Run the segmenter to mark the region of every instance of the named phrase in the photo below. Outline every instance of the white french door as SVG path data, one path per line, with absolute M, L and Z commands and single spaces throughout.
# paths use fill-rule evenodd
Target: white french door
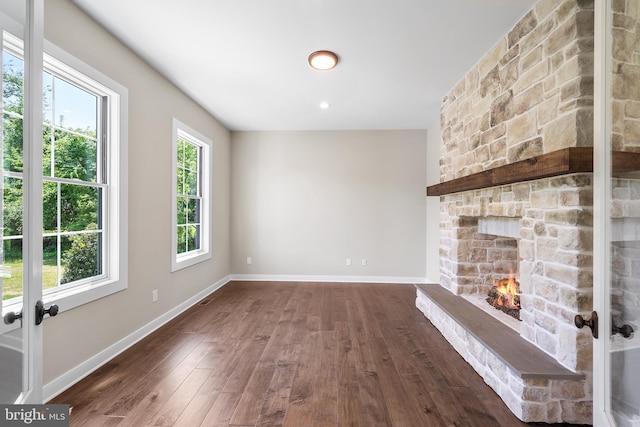
M 2 320 L 0 324 L 0 404 L 25 403 L 42 403 L 42 325 L 36 325 L 37 310 L 36 305 L 42 297 L 42 189 L 41 165 L 42 161 L 42 92 L 43 0 L 14 0 L 0 2 L 0 40 L 9 34 L 24 41 L 24 58 L 20 64 L 10 61 L 10 57 L 3 54 L 3 85 L 2 148 L 6 147 L 5 140 L 11 135 L 21 146 L 14 158 L 24 166 L 24 176 L 20 185 L 11 188 L 21 188 L 23 208 L 22 213 L 14 211 L 11 219 L 21 221 L 23 233 L 20 239 L 4 242 L 0 250 L 0 279 L 2 294 Z M 12 180 L 3 155 L 0 164 L 2 171 L 2 207 L 6 196 L 4 181 Z M 23 76 L 23 84 L 10 79 L 11 75 Z M 0 209 L 1 227 L 5 227 L 4 209 Z M 17 256 L 9 262 L 9 251 Z
M 594 309 L 598 314 L 598 339 L 594 339 L 594 426 L 640 426 L 640 153 L 640 144 L 636 131 L 640 118 L 635 109 L 640 105 L 640 84 L 637 80 L 640 75 L 640 43 L 636 37 L 629 37 L 630 23 L 640 24 L 636 0 L 617 2 L 610 0 L 595 1 L 594 140 Z

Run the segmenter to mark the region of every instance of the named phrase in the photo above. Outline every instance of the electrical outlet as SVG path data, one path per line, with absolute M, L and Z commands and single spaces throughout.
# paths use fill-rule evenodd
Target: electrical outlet
M 351 266 L 352 264 L 351 258 L 347 258 L 346 261 L 346 266 Z
M 362 259 L 361 261 L 361 265 L 363 266 L 367 266 L 367 261 L 366 259 Z
M 158 290 L 153 290 L 152 293 L 152 302 L 157 302 L 158 300 Z
M 251 257 L 247 257 L 246 260 L 247 265 L 251 265 L 252 263 L 252 259 Z

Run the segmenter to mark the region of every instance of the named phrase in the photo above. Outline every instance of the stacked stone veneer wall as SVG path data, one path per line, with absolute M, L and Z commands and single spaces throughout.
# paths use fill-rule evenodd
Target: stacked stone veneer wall
M 441 148 L 441 181 L 446 181 L 563 148 L 593 145 L 593 0 L 542 0 L 524 17 L 518 22 L 511 32 L 494 46 L 443 99 L 441 110 L 441 123 L 443 144 Z
M 577 329 L 572 322 L 576 314 L 588 315 L 592 307 L 592 237 L 592 174 L 573 174 L 441 196 L 441 228 L 440 261 L 441 284 L 456 294 L 483 292 L 492 284 L 486 282 L 514 259 L 496 263 L 498 238 L 478 233 L 477 222 L 480 217 L 506 217 L 518 219 L 520 230 L 516 260 L 521 290 L 521 335 L 573 371 L 584 373 L 585 381 L 523 383 L 505 375 L 488 376 L 483 373 L 501 371 L 494 362 L 471 363 L 517 415 L 529 421 L 591 423 L 592 338 L 588 331 Z M 511 32 L 496 44 L 444 98 L 441 110 L 442 144 L 440 161 L 441 183 L 564 148 L 593 145 L 593 0 L 541 0 L 515 26 Z

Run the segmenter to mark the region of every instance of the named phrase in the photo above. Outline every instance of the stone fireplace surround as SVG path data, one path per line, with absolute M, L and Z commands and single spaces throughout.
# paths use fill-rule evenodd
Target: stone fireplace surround
M 525 422 L 558 422 L 591 423 L 591 335 L 574 327 L 573 319 L 576 314 L 591 312 L 591 174 L 573 174 L 567 175 L 441 196 L 441 287 L 455 295 L 486 294 L 495 278 L 508 275 L 510 271 L 518 272 L 521 291 L 520 332 L 515 340 L 500 324 L 490 328 L 490 336 L 504 337 L 511 349 L 521 348 L 523 358 L 537 352 L 544 360 L 523 374 L 524 367 L 514 369 L 513 350 L 507 356 L 487 343 L 491 338 L 479 336 L 444 304 L 425 288 L 419 290 L 416 305 L 502 398 L 515 415 Z M 483 218 L 505 218 L 517 221 L 520 236 L 517 241 L 478 231 L 478 221 Z M 472 322 L 491 322 L 483 311 Z M 466 306 L 467 312 L 476 308 Z M 533 344 L 533 349 L 523 344 Z
M 565 174 L 527 174 L 527 169 L 537 169 L 541 165 L 527 160 L 567 150 L 580 150 L 593 145 L 593 0 L 541 0 L 469 72 L 443 99 L 441 110 L 442 145 L 440 155 L 440 185 L 435 194 L 440 195 L 440 284 L 418 287 L 416 305 L 500 396 L 515 415 L 525 422 L 547 422 L 592 423 L 592 337 L 588 331 L 577 329 L 572 321 L 576 314 L 588 315 L 592 306 L 592 175 L 586 170 L 569 168 Z M 515 334 L 513 348 L 522 348 L 522 358 L 535 353 L 539 372 L 528 370 L 516 361 L 518 352 L 492 346 L 500 326 L 479 332 L 465 323 L 468 312 L 475 312 L 474 307 L 465 305 L 460 295 L 486 293 L 494 277 L 514 267 L 518 270 L 521 292 L 520 332 Z M 477 226 L 485 220 L 517 223 L 519 230 L 518 242 L 484 233 Z M 526 177 L 522 181 L 506 180 L 491 184 L 492 177 L 501 175 L 509 165 L 516 165 Z M 491 185 L 460 188 L 451 184 L 466 178 L 479 182 L 488 180 Z M 462 315 L 453 307 L 463 306 Z M 449 304 L 452 297 L 462 301 Z

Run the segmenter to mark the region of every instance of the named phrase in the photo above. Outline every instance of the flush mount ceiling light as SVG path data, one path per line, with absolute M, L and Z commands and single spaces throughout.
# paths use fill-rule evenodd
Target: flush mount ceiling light
M 311 67 L 316 70 L 322 71 L 331 70 L 337 65 L 338 61 L 338 56 L 333 52 L 325 50 L 321 50 L 312 53 L 309 57 L 308 61 Z

